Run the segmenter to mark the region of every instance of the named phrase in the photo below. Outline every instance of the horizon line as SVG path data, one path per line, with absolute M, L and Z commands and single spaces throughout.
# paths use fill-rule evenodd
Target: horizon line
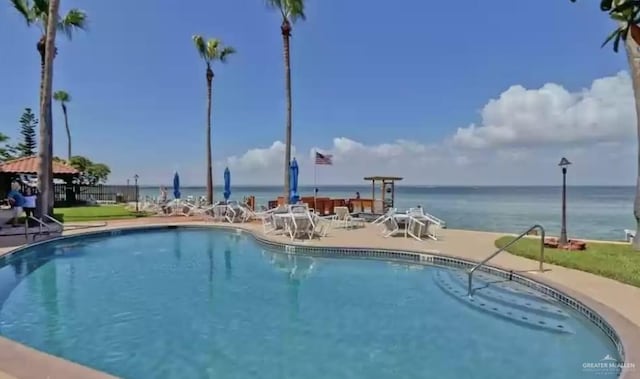
M 561 187 L 563 184 L 440 184 L 436 185 L 428 184 L 395 184 L 396 187 L 430 188 L 453 187 L 482 187 L 486 188 L 493 187 Z M 635 184 L 567 184 L 567 187 L 635 187 Z M 301 185 L 298 187 L 315 187 L 319 188 L 326 187 L 348 187 L 352 186 L 359 187 L 371 187 L 371 184 L 324 184 L 322 185 Z M 279 188 L 284 185 L 278 184 L 236 184 L 231 187 L 268 187 Z M 138 184 L 142 188 L 165 186 L 163 187 L 172 187 L 172 184 Z M 201 185 L 181 185 L 180 188 L 203 188 L 207 186 L 203 184 Z M 108 183 L 103 185 L 126 186 L 127 184 L 122 184 Z M 224 187 L 223 183 L 218 185 L 214 184 L 214 187 Z M 128 185 L 133 186 L 133 184 Z

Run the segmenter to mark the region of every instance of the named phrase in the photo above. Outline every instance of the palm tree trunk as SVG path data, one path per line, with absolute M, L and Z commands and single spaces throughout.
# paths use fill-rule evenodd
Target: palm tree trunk
M 291 160 L 292 128 L 292 111 L 291 78 L 290 55 L 290 38 L 291 26 L 287 19 L 284 19 L 281 28 L 283 38 L 285 73 L 286 103 L 286 119 L 285 142 L 284 182 L 284 192 L 285 204 L 288 204 L 290 199 L 290 181 L 289 168 Z
M 38 176 L 38 182 L 40 194 L 40 206 L 38 210 L 38 215 L 41 219 L 44 215 L 53 215 L 53 189 L 52 154 L 52 115 L 51 108 L 52 96 L 53 64 L 55 52 L 55 42 L 58 19 L 59 0 L 50 0 L 49 4 L 48 19 L 46 27 L 45 54 L 43 69 L 43 74 L 40 97 L 40 142 Z
M 634 216 L 636 220 L 636 237 L 633 241 L 633 246 L 634 250 L 640 250 L 640 51 L 638 51 L 639 45 L 635 42 L 633 38 L 627 38 L 625 43 L 632 82 L 636 109 L 636 120 L 638 131 L 638 143 L 637 147 L 638 151 L 636 194 L 634 204 Z
M 213 198 L 212 157 L 211 134 L 211 119 L 212 97 L 212 82 L 214 75 L 208 63 L 206 75 L 207 83 L 207 120 L 206 139 L 207 169 L 206 182 L 207 200 L 209 204 L 213 204 Z
M 68 118 L 66 105 L 62 102 L 62 107 L 64 116 L 66 132 L 68 140 L 68 152 L 67 156 L 69 162 L 72 156 L 72 150 L 71 135 L 68 122 Z

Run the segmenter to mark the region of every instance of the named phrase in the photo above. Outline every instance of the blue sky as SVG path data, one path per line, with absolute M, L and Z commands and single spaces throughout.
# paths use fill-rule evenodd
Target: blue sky
M 562 154 L 577 159 L 575 184 L 633 183 L 633 125 L 628 98 L 620 103 L 623 120 L 598 118 L 606 112 L 596 106 L 609 88 L 620 96 L 628 96 L 625 56 L 599 46 L 613 26 L 592 0 L 573 4 L 569 0 L 432 2 L 405 0 L 399 8 L 386 1 L 360 2 L 337 0 L 312 0 L 307 3 L 307 20 L 294 25 L 291 54 L 294 104 L 293 142 L 302 167 L 301 184 L 312 180 L 311 148 L 336 155 L 336 165 L 319 169 L 321 181 L 360 183 L 362 175 L 379 174 L 404 175 L 411 184 L 549 184 L 558 179 L 553 166 Z M 230 165 L 237 183 L 281 183 L 283 159 L 281 145 L 274 142 L 283 140 L 285 111 L 282 47 L 278 14 L 269 10 L 262 0 L 195 0 L 185 5 L 172 1 L 96 1 L 62 0 L 62 11 L 78 6 L 89 14 L 89 31 L 76 33 L 71 43 L 60 36 L 53 88 L 67 90 L 74 98 L 68 109 L 75 153 L 109 164 L 113 170 L 112 182 L 123 182 L 137 172 L 144 184 L 169 183 L 173 170 L 180 170 L 185 184 L 204 184 L 205 68 L 194 48 L 190 37 L 196 33 L 219 38 L 238 49 L 227 65 L 215 66 L 213 121 L 214 178 L 221 179 L 223 166 Z M 17 138 L 18 119 L 24 107 L 37 108 L 39 60 L 35 47 L 39 30 L 29 29 L 7 2 L 0 5 L 0 84 L 0 131 Z M 538 92 L 527 92 L 522 101 L 506 99 L 492 117 L 481 112 L 492 99 L 500 99 L 511 86 L 521 86 L 523 91 L 541 89 L 546 83 L 554 83 L 572 99 L 567 107 L 554 111 L 537 105 L 557 102 L 553 91 L 542 91 L 542 101 L 535 97 Z M 524 114 L 529 118 L 541 116 L 548 129 L 557 122 L 565 132 L 560 140 L 529 135 L 525 124 L 513 130 Z M 66 144 L 61 110 L 54 106 L 55 154 L 64 155 Z M 604 80 L 605 89 L 591 96 L 593 80 Z M 504 138 L 489 140 L 498 130 Z M 516 88 L 508 96 L 519 96 Z

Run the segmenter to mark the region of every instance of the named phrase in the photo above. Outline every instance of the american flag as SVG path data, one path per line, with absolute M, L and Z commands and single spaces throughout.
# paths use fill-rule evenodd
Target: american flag
M 332 165 L 332 155 L 324 154 L 317 152 L 316 151 L 315 156 L 315 164 L 318 165 Z

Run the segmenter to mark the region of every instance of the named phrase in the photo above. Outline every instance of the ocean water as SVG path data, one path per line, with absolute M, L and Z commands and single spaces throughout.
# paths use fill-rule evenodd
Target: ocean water
M 443 268 L 371 260 L 312 257 L 265 250 L 253 239 L 233 233 L 206 229 L 173 229 L 57 241 L 32 247 L 0 266 L 0 334 L 39 350 L 128 379 L 281 378 L 327 379 L 332 378 L 373 379 L 393 378 L 484 379 L 589 379 L 617 377 L 617 371 L 585 370 L 584 363 L 600 362 L 603 356 L 619 358 L 614 345 L 592 322 L 556 302 L 502 292 L 500 304 L 480 287 L 476 299 L 483 305 L 508 309 L 552 328 L 530 327 L 465 304 L 438 284 L 438 276 L 457 272 Z M 566 332 L 555 332 L 553 324 L 563 323 Z M 523 308 L 525 302 L 538 308 Z M 464 288 L 464 281 L 452 284 Z
M 396 207 L 402 209 L 422 205 L 430 213 L 446 221 L 449 228 L 518 233 L 537 223 L 542 224 L 551 235 L 559 235 L 561 220 L 561 187 L 543 186 L 450 187 L 446 186 L 396 186 Z M 570 186 L 567 190 L 567 229 L 570 237 L 596 239 L 619 240 L 624 239 L 624 229 L 633 229 L 635 223 L 633 215 L 634 186 Z M 281 194 L 282 190 L 280 186 L 234 186 L 231 198 L 240 200 L 247 195 L 255 195 L 257 204 L 264 205 Z M 356 190 L 365 198 L 371 198 L 371 186 L 319 186 L 319 196 L 342 198 L 355 197 Z M 206 190 L 202 187 L 181 188 L 182 197 L 203 195 Z M 145 187 L 140 190 L 141 196 L 158 196 L 158 187 Z M 313 186 L 304 186 L 299 189 L 301 196 L 313 196 Z M 215 198 L 221 198 L 223 189 L 215 187 Z M 380 192 L 378 187 L 376 194 L 379 199 Z

